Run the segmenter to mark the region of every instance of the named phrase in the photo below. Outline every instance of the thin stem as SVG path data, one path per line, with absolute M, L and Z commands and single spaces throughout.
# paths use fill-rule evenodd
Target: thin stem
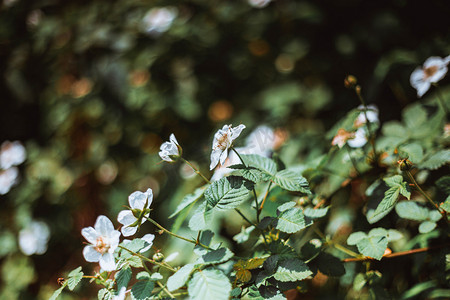
M 405 170 L 405 172 L 416 188 L 427 200 L 427 201 L 435 207 L 443 217 L 446 221 L 448 224 L 448 218 L 447 220 L 446 212 L 439 207 L 423 190 L 416 181 L 414 177 L 409 170 Z
M 180 158 L 193 169 L 195 173 L 201 177 L 205 182 L 210 184 L 211 183 L 210 180 L 207 179 L 198 169 L 199 168 L 197 168 L 187 160 L 182 157 Z
M 235 211 L 246 221 L 251 225 L 257 227 L 256 224 L 252 223 L 239 209 L 235 208 Z
M 158 281 L 156 281 L 156 282 L 160 288 L 162 288 L 163 291 L 170 297 L 174 299 L 175 299 L 175 296 L 169 292 L 165 286 L 166 285 L 164 285 Z
M 356 257 L 361 257 L 361 255 L 348 249 L 345 247 L 327 238 L 319 229 L 315 228 L 314 230 L 317 235 L 322 238 L 325 242 L 326 243 L 334 247 L 338 250 L 351 256 Z
M 372 147 L 374 154 L 374 158 L 376 162 L 376 154 L 375 139 L 372 131 L 371 124 L 371 123 L 368 117 L 367 112 L 368 108 L 361 94 L 361 88 L 358 86 L 355 87 L 355 92 L 362 105 L 364 106 L 364 110 L 363 111 L 365 118 L 367 127 L 369 134 L 369 140 Z
M 193 244 L 198 245 L 206 249 L 211 250 L 211 248 L 196 241 L 197 240 L 192 240 L 176 234 L 170 231 L 163 227 L 158 223 L 152 219 L 148 217 L 146 219 L 163 231 L 174 237 L 178 238 Z
M 175 269 L 166 264 L 164 264 L 148 258 L 127 248 L 120 245 L 118 247 L 129 252 L 135 256 L 136 256 L 148 262 L 159 266 L 167 269 L 175 273 L 176 271 Z
M 439 86 L 438 84 L 434 84 L 434 85 L 436 88 L 436 92 L 438 101 L 441 107 L 445 114 L 446 119 L 449 113 L 449 112 L 445 104 L 445 102 Z
M 448 245 L 441 245 L 433 247 L 428 247 L 415 249 L 404 251 L 392 253 L 384 255 L 383 254 L 383 258 L 391 258 L 403 256 L 408 255 L 425 252 L 436 249 L 445 247 L 450 245 L 446 244 Z M 341 260 L 344 262 L 370 261 L 375 259 L 368 257 L 360 257 L 358 258 L 349 258 Z
M 255 203 L 256 215 L 257 223 L 261 222 L 260 221 L 260 214 L 259 205 L 255 189 L 254 190 L 254 186 L 252 189 L 254 197 Z M 247 166 L 244 161 L 240 155 L 233 146 L 231 148 L 236 154 L 244 166 L 246 169 L 247 167 Z
M 266 200 L 270 192 L 270 189 L 273 182 L 271 181 L 270 181 L 264 197 L 259 208 L 259 209 L 261 212 L 263 208 Z

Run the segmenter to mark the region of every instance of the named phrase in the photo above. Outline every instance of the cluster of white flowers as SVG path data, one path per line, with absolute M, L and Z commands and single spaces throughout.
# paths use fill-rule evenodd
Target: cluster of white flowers
M 14 185 L 18 183 L 19 171 L 17 167 L 16 167 L 24 162 L 26 158 L 26 151 L 23 145 L 19 141 L 9 142 L 11 141 L 6 141 L 2 143 L 0 150 L 0 195 L 7 194 Z
M 41 221 L 31 221 L 26 227 L 19 232 L 18 240 L 20 249 L 24 254 L 29 256 L 35 254 L 41 255 L 45 253 L 47 249 L 47 244 L 49 240 L 50 236 L 50 230 L 47 224 Z
M 367 142 L 369 137 L 369 133 L 367 127 L 363 125 L 367 124 L 367 118 L 370 123 L 375 124 L 379 123 L 378 112 L 379 114 L 377 106 L 371 105 L 367 106 L 367 110 L 364 112 L 365 108 L 362 104 L 357 109 L 361 111 L 356 119 L 353 126 L 357 130 L 348 132 L 344 129 L 339 129 L 337 133 L 334 137 L 332 141 L 332 145 L 337 145 L 340 149 L 346 144 L 353 148 L 360 148 L 364 146 Z
M 432 84 L 434 84 L 444 78 L 448 70 L 448 65 L 450 62 L 450 55 L 444 58 L 438 57 L 429 57 L 424 63 L 422 67 L 417 67 L 412 73 L 410 77 L 410 83 L 417 91 L 418 97 L 421 97 L 428 91 Z
M 143 30 L 150 35 L 156 36 L 166 31 L 170 28 L 178 13 L 177 9 L 173 7 L 161 7 L 159 8 L 154 8 L 148 11 L 144 17 L 142 21 Z
M 130 210 L 122 210 L 118 216 L 118 222 L 123 225 L 120 231 L 115 229 L 113 223 L 106 216 L 100 215 L 96 221 L 94 227 L 87 227 L 82 229 L 81 234 L 90 243 L 83 250 L 83 256 L 89 262 L 98 262 L 102 270 L 107 271 L 113 271 L 117 269 L 116 260 L 115 262 L 114 254 L 119 245 L 120 241 L 121 232 L 123 236 L 131 236 L 135 234 L 140 226 L 149 216 L 150 208 L 153 198 L 153 193 L 150 188 L 144 193 L 137 191 L 132 193 L 128 198 Z M 153 243 L 155 236 L 152 234 L 146 234 L 141 239 L 149 244 L 138 252 L 142 253 L 150 249 Z M 130 240 L 124 239 L 123 242 L 125 246 Z M 118 294 L 121 295 L 122 291 Z

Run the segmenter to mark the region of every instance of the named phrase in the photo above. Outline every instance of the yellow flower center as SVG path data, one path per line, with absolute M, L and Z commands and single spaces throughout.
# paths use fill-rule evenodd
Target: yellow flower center
M 434 75 L 438 70 L 438 66 L 431 66 L 427 68 L 426 68 L 423 70 L 425 75 L 425 79 L 427 79 Z
M 99 237 L 96 241 L 96 244 L 94 248 L 96 251 L 102 254 L 106 253 L 110 248 L 110 245 L 103 240 L 103 237 Z
M 217 148 L 223 150 L 225 150 L 227 148 L 228 142 L 227 144 L 228 138 L 228 133 L 226 133 L 222 135 L 218 140 L 218 144 L 216 148 L 217 150 Z

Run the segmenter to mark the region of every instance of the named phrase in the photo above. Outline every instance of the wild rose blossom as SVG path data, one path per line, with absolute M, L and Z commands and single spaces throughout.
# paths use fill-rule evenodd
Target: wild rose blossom
M 81 232 L 83 236 L 90 244 L 83 249 L 83 254 L 87 262 L 99 262 L 101 268 L 106 271 L 112 271 L 116 269 L 116 264 L 114 258 L 114 250 L 118 247 L 120 235 L 119 231 L 115 230 L 112 223 L 106 216 L 100 215 L 97 219 L 94 227 L 89 227 L 83 228 Z
M 235 139 L 240 135 L 243 129 L 245 129 L 245 125 L 240 125 L 234 128 L 233 129 L 231 124 L 229 125 L 224 125 L 223 128 L 218 130 L 215 135 L 213 140 L 212 147 L 211 159 L 210 170 L 214 169 L 219 163 L 223 165 L 228 156 L 228 151 L 232 144 Z
M 428 58 L 424 63 L 422 67 L 417 67 L 412 73 L 410 77 L 410 82 L 411 86 L 417 90 L 417 94 L 420 99 L 423 95 L 427 92 L 431 86 L 431 84 L 436 83 L 442 79 L 446 74 L 448 70 L 447 66 L 450 61 L 450 55 L 445 58 L 437 57 L 433 56 Z
M 178 143 L 173 133 L 170 135 L 170 139 L 168 142 L 164 142 L 160 147 L 160 149 L 159 156 L 165 161 L 169 162 L 173 162 L 177 160 L 180 155 L 180 150 L 181 148 Z
M 367 117 L 370 123 L 379 123 L 379 112 L 378 108 L 374 105 L 368 105 L 365 114 L 364 112 L 365 106 L 361 105 L 357 108 L 362 111 L 361 112 L 358 116 L 354 123 L 354 127 L 358 128 L 362 126 L 367 123 L 366 116 L 367 114 Z
M 24 254 L 29 256 L 35 254 L 39 255 L 44 254 L 47 250 L 47 244 L 50 237 L 50 230 L 47 224 L 41 221 L 32 221 L 23 229 L 19 231 L 19 236 L 18 240 L 20 249 Z
M 124 236 L 130 236 L 135 234 L 139 226 L 144 223 L 146 219 L 150 213 L 149 209 L 153 199 L 153 194 L 152 189 L 149 188 L 145 193 L 138 191 L 132 193 L 128 198 L 129 203 L 131 210 L 123 210 L 119 212 L 118 219 L 119 223 L 123 224 L 121 231 Z

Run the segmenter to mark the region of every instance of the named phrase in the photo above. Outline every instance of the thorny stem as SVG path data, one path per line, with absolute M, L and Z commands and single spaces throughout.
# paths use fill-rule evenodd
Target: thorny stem
M 140 254 L 130 250 L 127 248 L 120 245 L 118 247 L 129 252 L 135 256 L 136 256 L 152 264 L 154 264 L 167 269 L 175 273 L 176 271 L 175 269 L 170 266 L 166 264 L 161 263 L 146 257 Z
M 416 188 L 427 200 L 427 201 L 435 207 L 443 217 L 448 224 L 448 222 L 446 212 L 439 207 L 423 190 L 416 181 L 414 177 L 409 170 L 405 170 L 405 172 Z
M 207 179 L 198 169 L 199 168 L 197 168 L 187 160 L 182 157 L 180 158 L 193 169 L 195 173 L 201 177 L 206 183 L 211 184 L 210 180 Z
M 259 208 L 259 211 L 262 211 L 263 208 L 266 200 L 270 192 L 270 189 L 273 182 L 271 180 L 270 182 L 267 189 L 264 197 Z
M 199 242 L 195 240 L 189 239 L 182 236 L 176 234 L 170 231 L 163 227 L 158 223 L 152 219 L 148 217 L 146 219 L 156 226 L 161 230 L 167 233 L 172 236 L 183 240 L 193 244 L 198 245 L 206 249 L 211 250 L 211 248 L 207 246 L 202 244 Z
M 326 243 L 334 247 L 338 250 L 340 251 L 356 258 L 360 258 L 362 256 L 359 254 L 354 252 L 339 244 L 334 242 L 334 241 L 327 238 L 319 229 L 315 228 L 314 230 L 317 235 L 322 238 L 325 242 Z
M 436 249 L 445 247 L 450 245 L 446 244 L 448 245 L 441 245 L 433 247 L 428 247 L 415 249 L 404 251 L 392 253 L 384 255 L 383 256 L 382 258 L 391 258 L 408 255 L 425 252 Z M 344 262 L 370 261 L 375 259 L 368 257 L 360 257 L 358 258 L 349 258 L 341 260 Z
M 361 94 L 361 90 L 360 86 L 356 86 L 355 88 L 355 92 L 362 105 L 364 106 L 363 112 L 366 120 L 367 127 L 369 134 L 369 140 L 373 150 L 374 154 L 374 161 L 376 161 L 376 154 L 375 139 L 372 131 L 371 124 L 370 120 L 368 119 L 367 112 L 368 108 Z
M 260 221 L 260 215 L 259 204 L 257 198 L 256 192 L 253 186 L 253 194 L 255 202 L 256 214 L 257 223 L 261 222 Z M 236 148 L 232 147 L 231 148 L 236 154 L 237 155 L 244 166 L 246 169 L 247 167 L 247 166 L 244 161 L 240 155 L 235 149 Z

